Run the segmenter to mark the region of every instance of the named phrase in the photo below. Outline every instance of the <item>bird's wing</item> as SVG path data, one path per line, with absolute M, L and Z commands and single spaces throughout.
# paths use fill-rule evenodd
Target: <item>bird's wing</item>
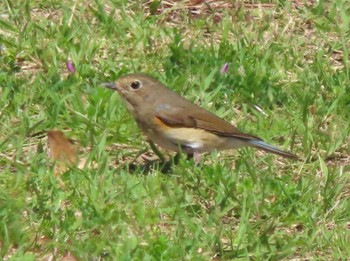
M 156 109 L 156 117 L 160 120 L 165 124 L 169 126 L 176 127 L 182 127 L 203 129 L 217 135 L 231 137 L 239 138 L 247 140 L 261 140 L 260 138 L 241 132 L 236 128 L 232 125 L 224 120 L 209 112 L 196 105 L 195 107 L 191 106 L 186 109 L 185 107 L 179 106 L 176 107 L 164 105 Z

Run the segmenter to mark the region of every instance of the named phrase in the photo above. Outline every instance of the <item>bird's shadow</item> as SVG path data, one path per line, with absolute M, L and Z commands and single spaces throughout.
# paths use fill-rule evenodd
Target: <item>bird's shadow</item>
M 152 170 L 156 170 L 161 172 L 162 173 L 167 175 L 171 175 L 172 174 L 172 170 L 174 166 L 178 165 L 181 158 L 181 154 L 177 154 L 168 160 L 161 161 L 160 159 L 150 160 L 145 159 L 143 164 L 138 164 L 137 162 L 133 161 L 132 162 L 127 164 L 126 167 L 131 174 L 139 173 L 143 175 L 147 175 L 150 174 Z

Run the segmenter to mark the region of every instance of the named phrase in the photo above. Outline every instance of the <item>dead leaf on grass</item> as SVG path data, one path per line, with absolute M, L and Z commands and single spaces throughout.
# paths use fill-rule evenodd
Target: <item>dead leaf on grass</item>
M 51 130 L 47 132 L 49 152 L 49 156 L 56 164 L 55 174 L 66 171 L 68 167 L 76 166 L 78 162 L 78 148 L 71 139 L 67 138 L 62 131 L 56 130 Z

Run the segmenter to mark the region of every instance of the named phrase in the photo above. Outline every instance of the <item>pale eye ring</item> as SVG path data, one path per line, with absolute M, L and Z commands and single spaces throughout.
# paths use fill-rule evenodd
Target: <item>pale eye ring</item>
M 141 82 L 137 80 L 135 81 L 133 81 L 130 86 L 133 90 L 137 90 L 141 88 L 142 86 Z

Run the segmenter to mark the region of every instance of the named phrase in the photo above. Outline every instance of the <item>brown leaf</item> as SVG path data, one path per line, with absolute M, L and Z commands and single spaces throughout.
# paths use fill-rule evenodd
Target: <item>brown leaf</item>
M 49 154 L 50 158 L 56 162 L 58 162 L 60 167 L 60 170 L 66 169 L 67 165 L 68 166 L 76 165 L 77 161 L 77 154 L 78 150 L 76 145 L 75 145 L 73 141 L 67 138 L 62 131 L 56 130 L 49 130 L 51 131 L 47 131 Z

